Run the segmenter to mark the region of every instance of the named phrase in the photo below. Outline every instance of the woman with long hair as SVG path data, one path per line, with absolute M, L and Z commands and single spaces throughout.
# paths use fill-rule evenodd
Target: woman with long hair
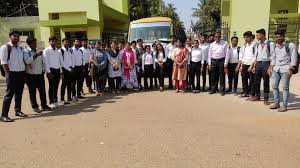
M 156 68 L 158 73 L 159 83 L 160 88 L 159 88 L 161 92 L 164 90 L 164 69 L 166 65 L 165 66 L 167 59 L 167 57 L 163 46 L 161 45 L 163 44 L 158 43 L 157 46 L 157 51 L 155 55 Z
M 123 50 L 119 53 L 121 58 L 122 58 L 122 65 L 123 63 L 122 70 L 123 73 L 122 76 L 121 88 L 124 89 L 136 89 L 139 87 L 138 84 L 137 77 L 135 69 L 135 64 L 138 64 L 135 53 L 131 47 L 129 42 L 127 42 L 126 41 L 124 50 Z
M 179 39 L 177 42 L 177 46 L 172 53 L 172 57 L 174 62 L 173 67 L 173 71 L 172 78 L 175 83 L 176 90 L 177 94 L 180 90 L 184 93 L 186 89 L 186 82 L 187 72 L 188 64 L 187 66 L 188 56 L 188 51 L 184 46 L 183 42 Z

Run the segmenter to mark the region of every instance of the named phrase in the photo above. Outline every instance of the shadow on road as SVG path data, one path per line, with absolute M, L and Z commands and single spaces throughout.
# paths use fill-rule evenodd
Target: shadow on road
M 102 103 L 115 103 L 117 99 L 121 99 L 129 94 L 130 94 L 128 91 L 127 93 L 123 93 L 118 95 L 114 95 L 112 94 L 103 96 L 95 97 L 87 97 L 84 99 L 76 103 L 64 106 L 60 106 L 52 111 L 38 114 L 31 114 L 26 118 L 17 118 L 14 120 L 21 120 L 28 119 L 39 118 L 55 116 L 75 115 L 79 113 L 88 113 L 97 111 L 98 108 L 100 108 Z

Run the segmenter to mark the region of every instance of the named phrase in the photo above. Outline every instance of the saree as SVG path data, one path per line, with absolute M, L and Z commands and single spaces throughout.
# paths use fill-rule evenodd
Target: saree
M 183 49 L 176 48 L 173 52 L 173 60 L 174 58 L 173 71 L 172 78 L 175 82 L 177 80 L 181 81 L 185 81 L 187 76 L 187 64 L 188 50 L 185 48 L 181 48 Z M 182 66 L 177 65 L 175 62 L 181 63 L 184 62 Z

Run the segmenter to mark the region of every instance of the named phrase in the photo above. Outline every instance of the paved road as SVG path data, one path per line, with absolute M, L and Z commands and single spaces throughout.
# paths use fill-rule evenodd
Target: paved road
M 300 97 L 294 94 L 300 94 L 300 85 L 295 86 L 300 80 L 299 76 L 293 79 L 291 110 L 287 113 L 278 113 L 270 110 L 264 106 L 262 102 L 251 103 L 232 95 L 228 95 L 224 97 L 202 93 L 197 95 L 189 94 L 177 94 L 172 91 L 124 94 L 119 96 L 90 97 L 80 103 L 65 107 L 61 107 L 55 111 L 39 115 L 31 114 L 29 119 L 19 119 L 15 123 L 7 124 L 0 123 L 0 168 L 132 168 L 276 168 L 300 168 Z M 24 107 L 24 112 L 30 113 L 27 92 L 25 90 Z

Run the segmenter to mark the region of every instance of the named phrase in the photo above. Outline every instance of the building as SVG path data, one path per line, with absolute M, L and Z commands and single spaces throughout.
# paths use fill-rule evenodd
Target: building
M 11 17 L 0 17 L 0 23 L 1 27 L 0 36 L 0 45 L 5 43 L 9 40 L 8 33 L 16 29 L 22 33 L 21 42 L 24 43 L 28 37 L 34 37 L 38 39 L 38 44 L 42 47 L 48 46 L 48 40 L 49 36 L 54 35 L 61 39 L 64 37 L 71 39 L 78 38 L 87 38 L 91 40 L 101 40 L 107 42 L 113 40 L 124 40 L 129 26 L 130 21 L 128 11 L 128 0 L 90 0 L 86 1 L 82 0 L 63 0 L 65 1 L 57 0 L 51 0 L 51 2 L 47 0 L 38 0 L 38 4 L 31 4 L 38 7 L 38 11 L 32 16 L 29 14 L 21 14 Z
M 51 0 L 51 2 L 47 0 L 38 0 L 40 27 L 41 41 L 48 41 L 49 35 L 55 35 L 60 39 L 66 37 L 70 39 L 79 38 L 87 38 L 91 40 L 101 40 L 105 41 L 116 40 L 124 39 L 124 35 L 128 30 L 129 21 L 128 8 L 128 0 L 90 0 L 86 1 L 82 0 L 63 0 L 65 1 L 57 0 Z
M 253 32 L 257 30 L 262 28 L 266 29 L 268 36 L 269 40 L 274 40 L 274 32 L 279 29 L 285 30 L 288 40 L 295 43 L 299 46 L 299 40 L 300 18 L 300 5 L 299 0 L 235 0 L 222 0 L 221 16 L 222 22 L 222 28 L 223 32 L 228 39 L 233 36 L 237 36 L 242 40 L 244 32 L 249 30 Z M 240 39 L 240 45 L 244 42 Z

